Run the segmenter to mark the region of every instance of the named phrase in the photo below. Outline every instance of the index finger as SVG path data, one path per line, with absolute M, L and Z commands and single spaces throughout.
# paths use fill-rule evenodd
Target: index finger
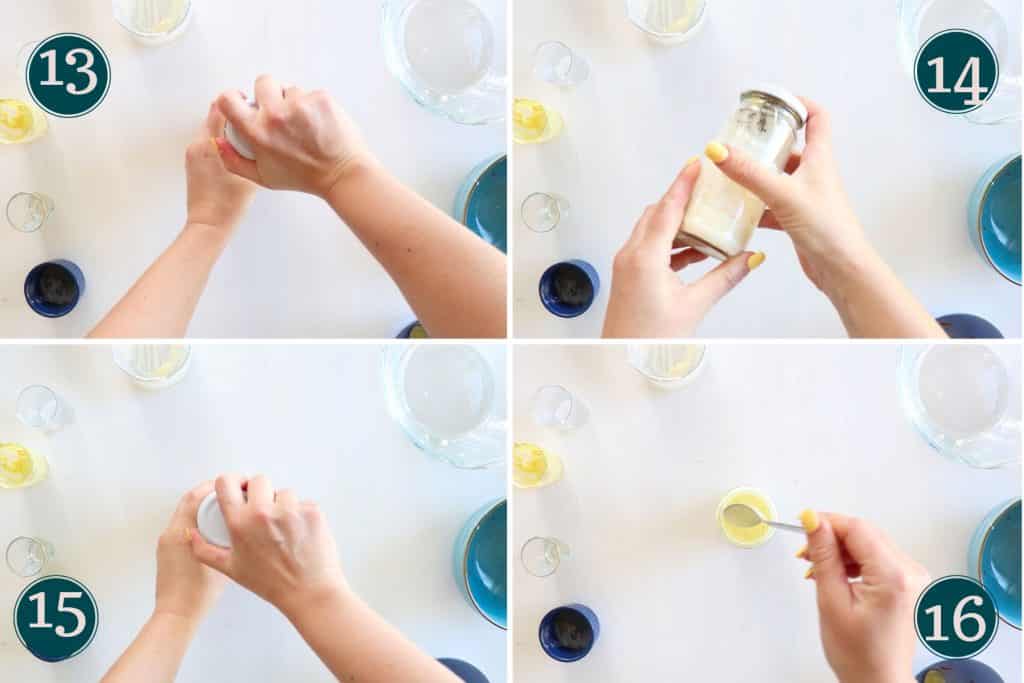
M 671 250 L 682 223 L 691 194 L 700 172 L 700 164 L 695 159 L 687 164 L 677 176 L 662 199 L 652 216 L 644 238 L 655 248 L 666 251 Z
M 251 138 L 256 130 L 257 110 L 244 96 L 240 91 L 233 90 L 222 93 L 215 101 L 216 106 L 225 117 L 236 129 L 241 131 Z
M 175 511 L 175 517 L 179 518 L 191 525 L 195 523 L 199 507 L 201 503 L 214 489 L 214 482 L 211 480 L 207 480 L 198 485 L 186 493 L 181 499 Z
M 899 572 L 901 561 L 899 554 L 894 551 L 884 533 L 863 520 L 833 513 L 826 513 L 838 541 L 851 560 L 860 567 L 863 581 L 869 585 L 882 583 Z
M 227 119 L 221 110 L 217 107 L 216 103 L 212 103 L 210 108 L 206 122 L 206 127 L 210 137 L 219 137 L 223 134 Z
M 243 479 L 239 475 L 227 474 L 217 478 L 215 486 L 219 505 L 225 517 L 237 514 L 245 503 L 245 499 L 243 493 Z
M 810 98 L 800 97 L 800 99 L 808 109 L 808 118 L 806 124 L 806 138 L 808 146 L 812 146 L 831 143 L 832 133 L 830 113 L 823 106 Z

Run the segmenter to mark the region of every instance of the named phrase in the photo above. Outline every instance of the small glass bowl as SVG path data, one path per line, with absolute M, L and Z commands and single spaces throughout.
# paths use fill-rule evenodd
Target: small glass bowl
M 666 45 L 677 45 L 685 43 L 698 33 L 708 14 L 707 0 L 626 0 L 626 13 L 630 21 L 653 41 Z M 672 13 L 681 15 L 673 21 Z
M 707 362 L 708 349 L 705 345 L 643 344 L 632 344 L 627 346 L 627 359 L 630 365 L 654 386 L 661 389 L 674 390 L 684 387 L 693 382 L 701 373 Z M 687 356 L 695 352 L 699 355 L 692 363 Z M 679 372 L 675 369 L 682 365 L 685 372 Z
M 418 104 L 433 112 L 463 125 L 483 125 L 505 120 L 507 80 L 506 53 L 506 3 L 502 0 L 384 0 L 382 19 L 382 37 L 388 68 Z
M 768 509 L 757 509 L 768 521 L 776 521 L 778 517 L 777 509 L 769 497 L 761 490 L 750 487 L 739 487 L 730 491 L 722 498 L 716 511 L 716 519 L 721 532 L 728 542 L 740 548 L 751 549 L 765 544 L 774 537 L 775 531 L 774 527 L 769 527 L 763 536 L 754 541 L 748 542 L 733 538 L 726 533 L 723 522 L 723 515 L 725 508 L 737 501 L 739 497 L 746 495 L 756 499 L 764 503 Z

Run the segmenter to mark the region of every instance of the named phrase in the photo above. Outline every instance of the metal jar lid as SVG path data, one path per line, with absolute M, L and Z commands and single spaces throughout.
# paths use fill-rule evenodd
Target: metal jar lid
M 211 492 L 200 504 L 197 515 L 197 525 L 199 533 L 211 544 L 226 548 L 231 548 L 231 538 L 215 493 Z
M 806 124 L 809 114 L 807 108 L 802 101 L 786 88 L 773 84 L 763 83 L 742 92 L 741 99 L 750 96 L 759 96 L 785 107 L 797 120 L 799 130 Z

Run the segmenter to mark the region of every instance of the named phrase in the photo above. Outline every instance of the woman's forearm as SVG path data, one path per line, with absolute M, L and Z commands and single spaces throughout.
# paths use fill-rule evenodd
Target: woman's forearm
M 946 338 L 947 336 L 937 322 L 876 252 L 867 248 L 857 255 L 832 264 L 831 271 L 826 278 L 828 284 L 823 289 L 837 310 L 851 338 L 895 339 L 918 338 Z
M 392 683 L 396 681 L 415 681 L 419 683 L 456 683 L 460 680 L 434 659 L 422 651 L 376 613 L 347 587 L 335 587 L 322 594 L 306 596 L 295 603 L 283 607 L 282 611 L 309 645 L 339 681 L 358 681 L 362 683 Z
M 394 280 L 426 330 L 434 337 L 485 338 L 505 337 L 506 332 L 506 259 L 504 255 L 405 186 L 376 163 L 354 163 L 326 198 L 328 202 Z
M 173 683 L 195 631 L 195 624 L 181 617 L 175 615 L 154 613 L 129 647 L 104 677 L 100 683 L 137 683 L 142 680 L 151 683 Z
M 230 234 L 226 229 L 198 224 L 187 224 L 173 243 L 142 276 L 88 336 L 95 338 L 181 338 L 185 336 L 190 322 L 213 268 L 227 244 Z

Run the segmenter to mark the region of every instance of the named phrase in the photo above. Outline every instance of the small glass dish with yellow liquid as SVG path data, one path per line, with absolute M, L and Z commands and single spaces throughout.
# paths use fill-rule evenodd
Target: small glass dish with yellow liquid
M 716 518 L 720 528 L 727 540 L 734 545 L 743 548 L 755 548 L 767 542 L 774 536 L 775 530 L 764 523 L 753 527 L 742 527 L 731 524 L 726 520 L 723 514 L 726 508 L 735 504 L 742 504 L 754 508 L 765 519 L 775 522 L 778 518 L 775 506 L 766 494 L 757 489 L 749 487 L 740 487 L 728 492 L 721 501 L 716 512 Z
M 16 443 L 0 443 L 0 488 L 12 489 L 25 488 L 35 485 L 46 479 L 49 470 L 47 460 L 42 455 L 33 452 L 24 446 Z
M 32 142 L 43 136 L 48 130 L 47 120 L 43 112 L 33 105 L 21 100 L 0 98 L 0 144 L 24 144 Z
M 564 128 L 564 119 L 558 112 L 535 100 L 521 98 L 517 98 L 514 103 L 513 118 L 513 134 L 515 142 L 522 144 L 540 144 L 551 140 L 559 136 Z
M 562 478 L 564 471 L 562 460 L 556 455 L 534 444 L 518 442 L 514 445 L 513 484 L 518 488 L 528 489 L 545 487 L 555 483 Z

